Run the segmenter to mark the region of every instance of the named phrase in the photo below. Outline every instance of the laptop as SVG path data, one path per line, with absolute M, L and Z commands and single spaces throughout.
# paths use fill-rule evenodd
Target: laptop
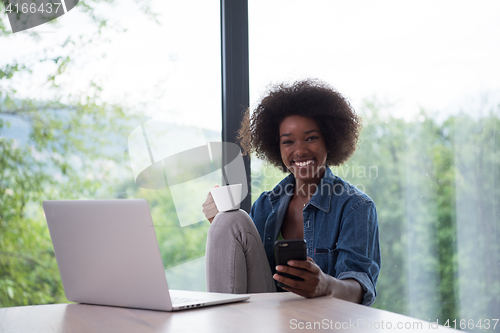
M 250 296 L 242 295 L 174 290 L 169 290 L 163 266 L 148 203 L 143 199 L 119 199 L 115 200 L 80 200 L 44 201 L 43 206 L 66 298 L 71 302 L 167 311 L 181 310 L 247 300 Z

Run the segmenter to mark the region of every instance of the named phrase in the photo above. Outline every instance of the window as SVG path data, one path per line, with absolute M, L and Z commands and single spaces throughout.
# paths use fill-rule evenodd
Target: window
M 205 141 L 221 141 L 220 25 L 220 5 L 218 1 L 159 1 L 147 2 L 123 1 L 114 5 L 86 1 L 59 18 L 57 24 L 46 24 L 13 35 L 2 5 L 0 17 L 2 25 L 0 66 L 0 306 L 9 306 L 60 302 L 65 300 L 42 208 L 42 200 L 56 199 L 146 198 L 149 203 L 169 284 L 172 289 L 205 290 L 204 254 L 208 222 L 181 224 L 175 205 L 186 198 L 196 203 L 197 219 L 206 195 L 190 182 L 187 191 L 173 193 L 170 187 L 152 189 L 136 186 L 131 164 L 129 138 L 134 130 L 144 128 L 153 139 L 152 131 L 161 127 L 157 142 L 151 141 L 151 148 L 168 138 L 171 144 L 194 147 L 200 138 Z M 90 8 L 95 16 L 107 19 L 106 25 L 85 13 Z M 204 191 L 214 185 L 215 180 L 203 186 Z
M 358 150 L 348 163 L 331 169 L 334 173 L 367 193 L 377 205 L 383 266 L 378 281 L 376 307 L 440 323 L 463 319 L 485 320 L 499 314 L 500 294 L 499 242 L 500 236 L 500 192 L 498 188 L 500 169 L 498 149 L 500 142 L 500 118 L 499 43 L 493 32 L 500 28 L 494 13 L 499 10 L 497 2 L 489 1 L 479 3 L 443 1 L 439 2 L 363 1 L 316 1 L 249 1 L 250 101 L 252 109 L 270 83 L 315 77 L 330 83 L 349 99 L 364 121 Z M 264 190 L 271 190 L 283 176 L 272 168 L 252 159 L 252 192 L 254 200 Z

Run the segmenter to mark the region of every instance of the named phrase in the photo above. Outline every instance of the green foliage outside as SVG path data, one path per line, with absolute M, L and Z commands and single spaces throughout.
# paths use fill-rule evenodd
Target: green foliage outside
M 86 94 L 62 95 L 57 81 L 78 58 L 88 44 L 102 42 L 101 32 L 106 28 L 106 19 L 95 12 L 96 3 L 113 3 L 109 1 L 94 0 L 79 3 L 80 8 L 92 21 L 94 30 L 86 35 L 67 40 L 51 49 L 39 53 L 22 63 L 17 59 L 0 67 L 0 307 L 52 303 L 65 301 L 59 274 L 41 204 L 44 199 L 109 197 L 113 190 L 106 187 L 115 176 L 116 168 L 126 157 L 125 151 L 116 149 L 124 144 L 135 118 L 120 105 L 110 105 L 100 101 L 101 88 L 94 82 L 89 82 Z M 21 97 L 12 82 L 22 76 L 27 83 L 31 81 L 34 67 L 44 62 L 51 70 L 46 79 L 46 84 L 38 89 L 50 96 L 44 99 Z M 13 124 L 28 128 L 27 133 L 20 133 L 17 139 L 3 136 Z M 12 34 L 8 29 L 9 23 L 0 18 L 0 40 L 12 38 Z M 30 31 L 29 36 L 35 43 L 41 37 Z M 152 15 L 144 1 L 142 11 L 147 15 Z M 0 1 L 0 11 L 4 12 L 4 4 Z M 57 26 L 57 20 L 50 23 Z
M 176 213 L 172 198 L 168 190 L 158 191 L 141 189 L 133 195 L 136 198 L 143 198 L 147 200 L 150 206 L 157 236 L 164 265 L 167 269 L 194 259 L 204 256 L 206 243 L 206 237 L 209 226 L 208 221 L 203 222 L 181 227 L 176 215 Z M 200 210 L 202 203 L 199 204 Z
M 500 156 L 497 151 L 500 146 L 500 105 L 477 105 L 475 111 L 468 114 L 460 113 L 438 123 L 422 111 L 419 117 L 409 122 L 390 116 L 383 116 L 385 107 L 372 100 L 367 102 L 362 110 L 364 125 L 359 150 L 348 164 L 333 168 L 334 173 L 348 180 L 369 194 L 376 203 L 379 218 L 382 258 L 382 269 L 378 284 L 378 296 L 375 307 L 441 323 L 450 320 L 466 318 L 475 320 L 493 318 L 500 312 L 500 253 L 499 242 L 500 218 L 498 214 L 500 191 L 498 184 L 500 173 Z
M 482 319 L 495 318 L 500 312 L 500 246 L 499 188 L 500 174 L 500 105 L 477 105 L 473 116 L 459 113 L 439 122 L 431 118 L 424 112 L 410 121 L 388 115 L 391 107 L 374 99 L 366 101 L 360 112 L 363 119 L 363 127 L 358 150 L 346 164 L 331 168 L 334 173 L 367 193 L 376 203 L 379 221 L 382 262 L 382 268 L 377 286 L 378 296 L 374 307 L 444 324 L 447 319 Z M 268 165 L 254 164 L 252 191 L 254 201 L 262 191 L 271 189 L 286 175 Z M 481 331 L 476 328 L 468 331 Z

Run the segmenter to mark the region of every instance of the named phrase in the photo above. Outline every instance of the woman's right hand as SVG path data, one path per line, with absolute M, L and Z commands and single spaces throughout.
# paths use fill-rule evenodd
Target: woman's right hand
M 219 212 L 216 206 L 210 191 L 209 190 L 206 201 L 203 204 L 203 212 L 205 216 L 211 224 L 214 218 L 217 214 Z M 213 188 L 220 187 L 217 185 Z

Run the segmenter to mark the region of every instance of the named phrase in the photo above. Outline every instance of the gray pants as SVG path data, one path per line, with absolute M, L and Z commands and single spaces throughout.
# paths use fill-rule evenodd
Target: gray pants
M 239 294 L 253 293 L 276 292 L 275 285 L 263 245 L 256 227 L 247 213 L 241 209 L 236 211 L 221 212 L 216 215 L 208 231 L 206 250 L 206 275 L 208 291 Z

